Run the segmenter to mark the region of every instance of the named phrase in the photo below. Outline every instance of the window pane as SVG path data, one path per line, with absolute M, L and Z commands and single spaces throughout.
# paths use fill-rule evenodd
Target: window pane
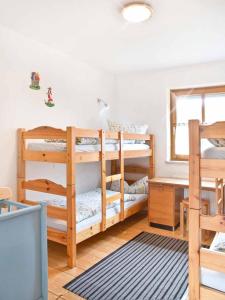
M 188 130 L 188 126 L 187 124 L 185 125 L 179 125 L 176 127 L 175 142 L 175 153 L 179 155 L 188 155 L 189 149 L 189 137 Z
M 178 155 L 188 155 L 189 151 L 189 145 L 188 124 L 188 120 L 193 119 L 198 119 L 202 122 L 202 99 L 201 95 L 192 95 L 188 96 L 180 96 L 176 98 L 176 122 L 177 120 L 175 139 L 175 153 Z
M 208 95 L 205 95 L 205 119 L 206 123 L 213 123 L 219 121 L 225 121 L 225 94 L 212 94 Z
M 202 100 L 201 95 L 192 95 L 190 96 L 181 96 L 177 97 L 176 103 L 177 123 L 188 123 L 188 120 L 193 119 L 199 119 L 201 122 L 202 118 Z

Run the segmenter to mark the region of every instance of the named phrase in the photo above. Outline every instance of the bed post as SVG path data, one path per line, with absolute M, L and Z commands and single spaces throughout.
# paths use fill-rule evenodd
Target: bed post
M 120 150 L 119 152 L 120 170 L 121 177 L 120 182 L 120 216 L 120 221 L 123 221 L 124 219 L 124 159 L 123 142 L 123 132 L 120 132 L 119 135 Z
M 101 231 L 105 231 L 106 229 L 106 169 L 105 150 L 105 134 L 104 130 L 100 130 L 99 132 L 100 136 L 101 148 L 100 156 L 101 164 L 101 189 L 102 207 L 102 216 L 101 227 Z
M 154 178 L 155 176 L 155 137 L 154 135 L 150 135 L 150 138 L 149 145 L 152 152 L 150 157 L 149 158 L 149 179 Z
M 189 194 L 189 300 L 200 300 L 200 253 L 201 241 L 200 218 L 200 191 L 201 187 L 200 172 L 200 129 L 198 120 L 190 120 L 189 123 L 189 187 L 190 185 Z
M 22 186 L 23 183 L 25 179 L 25 160 L 23 159 L 23 155 L 25 148 L 25 140 L 23 136 L 23 134 L 25 131 L 25 129 L 18 129 L 17 134 L 17 145 L 18 149 L 17 164 L 17 201 L 22 202 L 24 199 L 25 201 L 25 191 Z
M 66 174 L 67 182 L 67 224 L 67 262 L 68 266 L 72 268 L 76 265 L 76 202 L 75 179 L 75 154 L 74 150 L 76 137 L 75 136 L 75 127 L 67 127 L 67 157 L 66 168 L 67 176 Z

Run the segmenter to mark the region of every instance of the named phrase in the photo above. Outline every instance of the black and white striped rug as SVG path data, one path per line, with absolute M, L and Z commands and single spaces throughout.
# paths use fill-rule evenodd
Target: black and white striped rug
M 143 232 L 133 239 L 70 282 L 64 287 L 68 290 L 86 299 L 93 300 L 120 300 L 124 299 L 135 300 L 181 300 L 188 286 L 188 242 L 158 235 Z

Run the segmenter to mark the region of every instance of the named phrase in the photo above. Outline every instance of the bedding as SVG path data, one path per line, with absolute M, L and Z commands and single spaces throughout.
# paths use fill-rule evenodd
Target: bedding
M 148 194 L 148 177 L 146 176 L 138 180 L 132 184 L 130 186 L 125 180 L 124 183 L 124 193 L 131 194 Z M 112 182 L 110 189 L 113 191 L 120 192 L 120 182 L 119 180 L 117 181 Z
M 33 151 L 39 151 L 60 152 L 65 152 L 66 150 L 66 143 L 58 143 L 52 142 L 54 143 L 46 142 L 30 142 L 32 143 L 28 143 L 27 149 Z M 76 152 L 96 152 L 101 150 L 101 148 L 100 144 L 96 144 L 98 145 L 74 145 Z M 149 145 L 143 144 L 124 144 L 123 146 L 123 150 L 127 151 L 128 150 L 145 150 L 149 149 Z M 105 146 L 105 150 L 108 151 L 118 151 L 120 148 L 119 143 L 114 144 L 114 143 L 110 144 L 106 144 Z
M 128 124 L 124 123 L 116 122 L 109 120 L 108 119 L 108 123 L 109 131 L 116 132 L 122 131 L 124 132 L 140 134 L 146 134 L 148 129 L 148 125 L 144 125 Z M 145 141 L 137 140 L 124 140 L 124 143 L 129 143 L 131 144 L 138 143 L 136 144 L 145 143 Z
M 209 147 L 211 148 L 207 148 L 204 152 L 203 150 L 202 157 L 202 158 L 211 159 L 225 159 L 225 147 Z
M 97 224 L 101 222 L 101 206 L 100 204 L 100 209 L 97 213 L 97 210 L 95 211 L 96 213 L 87 218 L 85 218 L 81 221 L 76 223 L 77 232 L 79 232 L 86 229 L 95 224 Z M 146 200 L 147 196 L 146 194 L 140 194 L 134 195 L 124 194 L 125 202 L 124 206 L 126 210 L 127 209 L 133 206 L 138 203 L 142 202 Z M 62 220 L 52 218 L 48 218 L 48 226 L 62 231 L 66 231 L 66 222 Z M 113 205 L 107 207 L 106 215 L 106 219 L 111 218 L 120 212 L 120 204 L 119 200 L 116 200 Z M 101 204 L 101 198 L 99 197 L 97 202 Z M 107 192 L 109 196 L 110 191 L 108 190 Z M 111 193 L 115 193 L 113 192 L 111 191 Z M 93 192 L 88 192 L 90 193 L 94 192 L 92 191 Z M 79 214 L 78 212 L 77 217 Z
M 216 289 L 220 291 L 225 292 L 225 273 L 215 271 L 205 268 L 201 268 L 201 280 L 203 285 Z M 210 247 L 210 250 L 217 251 L 217 246 L 222 243 L 225 243 L 225 233 L 217 233 L 214 238 L 212 243 Z

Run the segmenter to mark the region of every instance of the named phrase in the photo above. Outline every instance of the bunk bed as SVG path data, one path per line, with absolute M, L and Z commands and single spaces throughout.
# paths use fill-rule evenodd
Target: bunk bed
M 210 125 L 200 125 L 199 120 L 191 120 L 189 123 L 189 145 L 190 149 L 189 156 L 189 168 L 190 190 L 189 199 L 190 203 L 189 210 L 189 285 L 189 299 L 194 300 L 205 299 L 210 300 L 219 299 L 225 299 L 225 253 L 219 250 L 215 247 L 222 238 L 225 243 L 225 221 L 223 195 L 223 178 L 225 178 L 225 155 L 222 160 L 220 155 L 213 156 L 212 152 L 216 153 L 221 150 L 212 151 L 212 150 L 201 153 L 201 143 L 203 139 L 225 139 L 225 122 L 220 122 Z M 218 192 L 216 199 L 215 198 L 216 205 L 214 214 L 206 215 L 201 214 L 201 178 L 210 178 L 216 181 L 216 185 Z M 207 230 L 217 232 L 213 241 L 209 249 L 203 248 L 201 244 L 201 230 Z
M 18 170 L 17 174 L 18 190 L 18 201 L 31 205 L 39 203 L 33 199 L 26 199 L 26 190 L 45 193 L 51 196 L 51 199 L 45 198 L 47 200 L 48 226 L 48 239 L 67 246 L 67 263 L 70 268 L 76 265 L 76 245 L 77 244 L 119 222 L 143 209 L 146 205 L 147 201 L 147 195 L 140 195 L 132 201 L 126 201 L 128 196 L 124 192 L 124 181 L 126 174 L 132 173 L 145 174 L 150 178 L 154 177 L 154 136 L 146 134 L 132 134 L 124 132 L 109 132 L 102 130 L 85 129 L 73 127 L 67 127 L 65 130 L 44 126 L 30 130 L 18 129 Z M 95 203 L 94 209 L 98 209 L 98 213 L 93 216 L 91 220 L 82 220 L 82 216 L 77 216 L 76 205 L 85 205 L 85 195 L 77 195 L 75 187 L 76 175 L 76 165 L 80 163 L 90 163 L 92 162 L 100 162 L 101 166 L 101 189 L 89 192 L 86 196 Z M 61 163 L 66 165 L 66 186 L 61 185 L 47 179 L 26 180 L 26 161 L 32 161 L 50 163 Z M 148 160 L 148 167 L 132 165 L 126 166 L 123 160 L 134 158 L 139 158 L 145 156 Z M 76 140 L 86 138 L 97 139 L 98 145 L 77 145 Z M 120 181 L 120 192 L 113 192 L 107 189 L 107 185 L 118 180 Z M 111 161 L 111 175 L 107 175 L 106 169 L 107 161 Z M 46 139 L 61 141 L 65 143 L 48 143 L 44 141 Z M 140 143 L 124 143 L 124 141 L 135 141 L 140 141 Z

